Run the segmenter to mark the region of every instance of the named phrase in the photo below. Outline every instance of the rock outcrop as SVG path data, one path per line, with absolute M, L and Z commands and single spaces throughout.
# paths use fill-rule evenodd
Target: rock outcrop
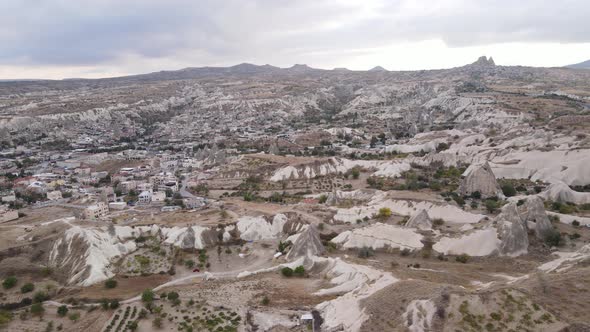
M 428 230 L 432 229 L 432 223 L 427 212 L 423 209 L 418 212 L 411 217 L 406 224 L 406 227 L 410 227 L 417 228 L 423 230 Z
M 489 164 L 486 161 L 486 163 L 472 168 L 461 182 L 459 188 L 459 193 L 462 195 L 469 195 L 475 192 L 479 192 L 482 198 L 485 198 L 495 196 L 501 196 L 501 190 L 497 182 L 494 174 Z
M 297 238 L 291 249 L 286 257 L 289 260 L 294 259 L 300 257 L 306 257 L 319 256 L 325 253 L 325 249 L 320 239 L 319 232 L 315 226 L 310 224 Z
M 527 199 L 524 205 L 524 210 L 521 215 L 522 219 L 528 227 L 527 223 L 530 222 L 535 224 L 535 233 L 537 237 L 542 240 L 550 233 L 553 231 L 553 227 L 545 211 L 543 201 L 538 196 L 534 196 Z
M 496 219 L 500 241 L 499 248 L 498 247 L 500 255 L 517 256 L 527 253 L 528 247 L 528 234 L 523 222 L 518 213 L 516 203 L 509 203 L 502 208 L 502 211 Z
M 543 192 L 539 195 L 546 199 L 558 202 L 569 203 L 582 204 L 586 204 L 590 203 L 590 193 L 584 192 L 578 192 L 573 190 L 564 182 L 559 181 L 553 183 Z
M 492 57 L 486 58 L 486 56 L 480 56 L 477 61 L 476 61 L 471 65 L 480 66 L 495 66 L 495 63 Z

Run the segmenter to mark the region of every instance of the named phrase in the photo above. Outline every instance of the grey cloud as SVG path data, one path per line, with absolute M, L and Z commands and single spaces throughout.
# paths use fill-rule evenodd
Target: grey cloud
M 417 41 L 439 38 L 451 46 L 479 45 L 502 42 L 590 42 L 590 4 L 587 0 L 569 1 L 500 0 L 410 1 L 397 0 L 377 2 L 373 10 L 365 11 L 364 2 L 315 0 L 198 0 L 132 0 L 126 1 L 104 0 L 71 1 L 61 0 L 3 0 L 0 4 L 0 63 L 7 64 L 92 65 L 117 60 L 120 56 L 133 55 L 148 58 L 172 57 L 179 53 L 199 53 L 196 65 L 227 60 L 272 59 L 280 57 L 296 59 L 299 55 L 326 52 L 336 53 L 352 49 L 376 47 L 400 41 Z

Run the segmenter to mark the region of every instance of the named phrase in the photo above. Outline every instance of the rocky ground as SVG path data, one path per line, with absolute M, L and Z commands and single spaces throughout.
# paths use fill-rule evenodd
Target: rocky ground
M 590 331 L 590 280 L 588 276 L 590 257 L 590 140 L 589 136 L 590 73 L 585 70 L 502 67 L 479 63 L 443 71 L 389 73 L 268 70 L 214 72 L 195 69 L 175 78 L 173 73 L 88 82 L 42 82 L 0 87 L 0 129 L 6 148 L 29 142 L 44 144 L 72 139 L 90 132 L 114 134 L 113 122 L 139 133 L 133 138 L 161 146 L 177 140 L 180 152 L 185 148 L 182 141 L 195 143 L 186 154 L 199 162 L 176 170 L 188 181 L 200 185 L 187 189 L 213 201 L 203 209 L 162 212 L 159 206 L 135 206 L 111 213 L 109 219 L 93 222 L 79 220 L 72 206 L 24 207 L 20 219 L 0 224 L 1 329 L 9 331 L 308 331 L 313 323 L 299 320 L 303 314 L 313 314 L 316 331 Z M 92 171 L 110 171 L 147 164 L 149 159 L 95 163 Z M 231 127 L 251 127 L 253 131 L 268 127 L 266 134 L 249 137 Z M 219 129 L 219 140 L 204 139 L 193 133 Z M 289 132 L 290 137 L 276 137 L 278 132 Z

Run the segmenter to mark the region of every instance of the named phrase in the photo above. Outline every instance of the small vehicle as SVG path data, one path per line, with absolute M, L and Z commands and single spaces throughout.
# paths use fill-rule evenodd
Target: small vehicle
M 194 268 L 192 272 L 199 272 L 201 271 L 197 268 L 195 268 L 195 270 Z

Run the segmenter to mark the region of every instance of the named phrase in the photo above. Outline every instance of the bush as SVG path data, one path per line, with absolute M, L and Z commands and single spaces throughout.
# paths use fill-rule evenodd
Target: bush
M 69 310 L 67 306 L 66 305 L 62 305 L 57 308 L 57 314 L 61 317 L 65 317 L 67 314 Z
M 33 297 L 33 302 L 38 303 L 40 303 L 45 301 L 49 299 L 49 297 L 45 292 L 39 291 L 40 292 L 36 292 Z
M 466 254 L 464 254 L 457 256 L 455 259 L 456 261 L 464 264 L 467 263 L 470 257 Z
M 358 179 L 360 175 L 360 170 L 356 167 L 354 167 L 351 172 L 353 179 Z
M 147 289 L 143 291 L 142 296 L 141 298 L 144 303 L 149 303 L 153 302 L 155 296 L 154 292 L 150 289 Z
M 195 265 L 195 261 L 191 259 L 186 259 L 188 260 L 185 260 L 184 264 L 188 269 L 192 269 Z
M 116 287 L 117 285 L 117 281 L 111 278 L 112 279 L 107 279 L 104 284 L 107 289 L 112 289 Z
M 460 206 L 464 206 L 465 205 L 465 201 L 462 197 L 458 196 L 454 196 L 456 197 L 453 197 L 454 201 Z
M 304 276 L 305 272 L 305 271 L 304 267 L 300 265 L 301 266 L 297 266 L 294 271 L 294 275 L 301 277 Z
M 482 197 L 480 192 L 479 191 L 475 191 L 471 193 L 471 197 L 474 199 L 481 199 L 481 197 Z
M 374 252 L 372 248 L 368 247 L 364 247 L 360 249 L 359 248 L 358 257 L 361 258 L 366 258 L 370 257 L 374 255 Z
M 545 243 L 549 246 L 558 247 L 562 244 L 562 239 L 561 235 L 558 231 L 552 230 L 545 235 L 544 239 Z
M 5 325 L 9 323 L 12 319 L 12 313 L 8 312 L 9 311 L 0 310 L 0 328 Z
M 160 317 L 156 317 L 152 322 L 152 326 L 157 329 L 161 329 L 162 327 L 162 319 Z
M 323 194 L 319 196 L 318 202 L 319 204 L 323 204 L 327 202 L 328 196 L 324 194 Z
M 409 256 L 411 252 L 408 248 L 404 248 L 404 249 L 400 251 L 400 255 L 403 256 Z
M 489 213 L 494 213 L 498 208 L 499 207 L 499 203 L 497 201 L 491 200 L 486 200 L 485 205 L 486 208 Z
M 177 300 L 179 298 L 179 294 L 176 292 L 172 291 L 167 294 L 167 299 L 171 301 Z
M 503 184 L 501 188 L 503 193 L 506 197 L 510 197 L 516 195 L 517 192 L 514 187 L 510 184 Z
M 289 267 L 285 267 L 281 269 L 281 274 L 286 277 L 290 277 L 292 276 L 294 271 L 290 268 Z
M 382 219 L 389 218 L 392 214 L 392 210 L 386 207 L 382 207 L 384 208 L 380 208 L 377 217 L 380 218 L 384 218 Z
M 30 310 L 31 314 L 35 315 L 36 316 L 41 316 L 44 314 L 45 310 L 42 304 L 40 303 L 33 303 L 35 304 L 31 305 Z
M 264 296 L 261 302 L 263 306 L 264 304 L 265 306 L 270 304 L 270 299 L 266 296 Z
M 69 314 L 68 317 L 70 320 L 75 322 L 76 321 L 80 318 L 80 313 L 78 312 L 73 312 Z
M 17 285 L 18 280 L 16 277 L 12 276 L 5 278 L 2 284 L 4 289 L 8 289 L 12 288 Z
M 21 293 L 27 293 L 32 291 L 36 288 L 35 287 L 33 283 L 25 283 L 21 288 Z
M 580 222 L 576 220 L 573 220 L 572 222 L 572 226 L 576 227 L 580 226 Z

